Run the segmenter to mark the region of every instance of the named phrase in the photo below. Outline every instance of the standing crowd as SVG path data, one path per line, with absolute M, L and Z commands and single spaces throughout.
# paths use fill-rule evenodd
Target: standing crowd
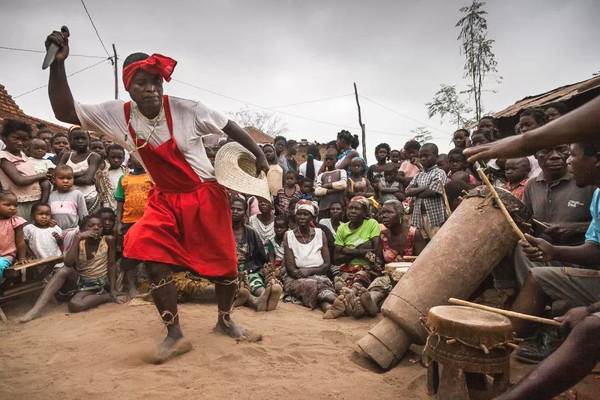
M 281 300 L 324 311 L 324 318 L 375 316 L 400 275 L 393 273 L 395 263 L 413 261 L 437 233 L 467 191 L 481 183 L 475 166 L 469 163 L 463 152 L 467 147 L 497 141 L 500 137 L 494 117 L 483 117 L 472 131 L 460 129 L 452 134 L 453 149 L 442 155 L 435 144 L 409 140 L 398 150 L 383 142 L 375 147 L 375 164 L 369 166 L 357 151 L 358 137 L 343 129 L 335 140 L 323 145 L 308 145 L 306 161 L 298 165 L 296 158 L 298 142 L 279 136 L 261 148 L 269 164 L 267 178 L 272 199 L 264 199 L 230 191 L 230 205 L 240 281 L 234 305 L 251 307 L 259 311 L 273 311 Z M 70 312 L 79 312 L 106 302 L 135 298 L 148 287 L 144 266 L 122 256 L 123 236 L 142 217 L 153 183 L 142 164 L 119 145 L 75 126 L 66 134 L 54 134 L 43 127 L 37 129 L 16 120 L 4 120 L 0 156 L 0 281 L 11 266 L 33 259 L 63 256 L 46 277 L 47 284 L 31 310 L 20 319 L 23 323 L 40 316 L 53 297 L 68 301 Z M 573 151 L 567 144 L 540 150 L 533 156 L 509 159 L 493 159 L 481 166 L 493 183 L 521 200 L 533 214 L 533 233 L 555 245 L 570 246 L 596 239 L 587 231 L 592 217 L 590 208 L 598 207 L 593 186 L 581 186 L 573 177 L 566 166 Z M 559 315 L 571 307 L 600 301 L 600 277 L 594 269 L 560 268 L 558 263 L 536 260 L 519 245 L 498 266 L 488 281 L 522 312 Z M 518 359 L 535 363 L 550 355 L 563 339 L 559 331 L 517 325 L 517 331 L 528 339 L 517 352 Z M 188 271 L 174 273 L 179 302 L 213 301 L 215 293 L 214 283 Z M 522 110 L 514 134 L 527 133 L 566 112 L 560 103 L 543 109 Z M 220 145 L 205 143 L 207 154 L 212 161 Z

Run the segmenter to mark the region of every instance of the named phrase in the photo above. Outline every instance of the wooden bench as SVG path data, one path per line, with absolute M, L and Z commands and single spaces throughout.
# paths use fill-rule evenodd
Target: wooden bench
M 0 284 L 0 305 L 17 297 L 22 295 L 40 290 L 46 285 L 42 280 L 35 280 L 31 282 L 24 282 L 23 279 L 25 273 L 30 269 L 43 266 L 52 266 L 61 261 L 64 258 L 61 256 L 36 260 L 22 264 L 18 264 L 4 270 L 4 280 Z M 1 307 L 0 308 L 0 320 L 5 323 L 9 321 L 8 320 Z

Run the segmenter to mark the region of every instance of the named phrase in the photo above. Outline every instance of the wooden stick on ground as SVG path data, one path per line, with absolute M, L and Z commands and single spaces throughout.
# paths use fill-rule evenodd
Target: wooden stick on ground
M 447 302 L 451 304 L 465 306 L 482 310 L 497 313 L 508 317 L 521 319 L 533 322 L 559 327 L 562 326 L 560 322 L 554 320 L 530 315 L 492 307 L 470 302 L 454 298 L 450 298 Z
M 481 165 L 478 161 L 476 164 L 476 170 L 478 174 L 498 204 L 499 207 L 515 233 L 521 240 L 527 241 L 523 233 L 514 221 L 512 217 L 502 201 L 494 187 L 491 183 L 483 170 Z
M 50 257 L 42 259 L 35 260 L 21 264 L 17 264 L 13 265 L 11 269 L 15 271 L 17 271 L 30 268 L 41 265 L 53 263 L 57 263 L 63 260 L 63 256 L 53 256 L 55 257 Z

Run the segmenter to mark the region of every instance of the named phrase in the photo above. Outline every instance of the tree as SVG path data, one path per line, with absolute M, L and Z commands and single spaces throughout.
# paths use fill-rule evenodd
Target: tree
M 462 41 L 461 50 L 465 57 L 464 72 L 464 77 L 469 79 L 470 83 L 466 92 L 470 94 L 475 104 L 474 108 L 476 121 L 480 119 L 482 115 L 483 109 L 481 97 L 483 91 L 486 75 L 492 72 L 497 72 L 497 63 L 492 48 L 494 40 L 488 38 L 486 17 L 487 13 L 483 8 L 485 2 L 473 0 L 472 5 L 460 8 L 460 12 L 464 14 L 454 26 L 460 28 L 460 32 L 456 40 Z
M 429 142 L 433 139 L 431 130 L 430 132 L 426 127 L 418 127 L 414 129 L 410 131 L 410 132 L 414 134 L 414 135 L 413 139 L 422 144 Z
M 472 111 L 465 102 L 460 99 L 455 85 L 440 84 L 441 88 L 435 93 L 432 102 L 426 103 L 429 119 L 438 114 L 442 120 L 447 115 L 451 118 L 451 123 L 455 125 L 457 129 L 461 128 L 468 124 L 470 121 L 467 115 Z
M 246 108 L 233 112 L 229 113 L 236 122 L 243 127 L 253 127 L 273 137 L 284 133 L 288 130 L 286 124 L 275 114 L 264 111 L 259 111 Z

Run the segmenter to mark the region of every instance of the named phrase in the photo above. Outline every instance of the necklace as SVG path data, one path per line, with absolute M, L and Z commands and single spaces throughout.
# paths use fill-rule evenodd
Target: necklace
M 300 237 L 301 241 L 301 243 L 306 244 L 310 241 L 310 229 L 309 227 L 308 238 L 303 235 L 299 227 L 297 227 L 296 230 L 295 230 Z
M 127 126 L 127 131 L 128 133 L 131 127 L 135 132 L 134 139 L 134 151 L 136 151 L 146 147 L 155 134 L 158 123 L 162 120 L 161 116 L 163 109 L 162 104 L 158 114 L 154 119 L 150 120 L 152 123 L 150 130 L 143 144 L 138 145 L 139 141 L 138 142 L 139 133 L 132 128 L 131 122 L 133 118 L 130 117 Z M 132 111 L 133 111 L 139 116 L 148 119 L 144 116 L 143 116 L 137 107 L 132 107 Z M 126 132 L 125 137 L 125 142 L 127 142 L 128 134 Z

